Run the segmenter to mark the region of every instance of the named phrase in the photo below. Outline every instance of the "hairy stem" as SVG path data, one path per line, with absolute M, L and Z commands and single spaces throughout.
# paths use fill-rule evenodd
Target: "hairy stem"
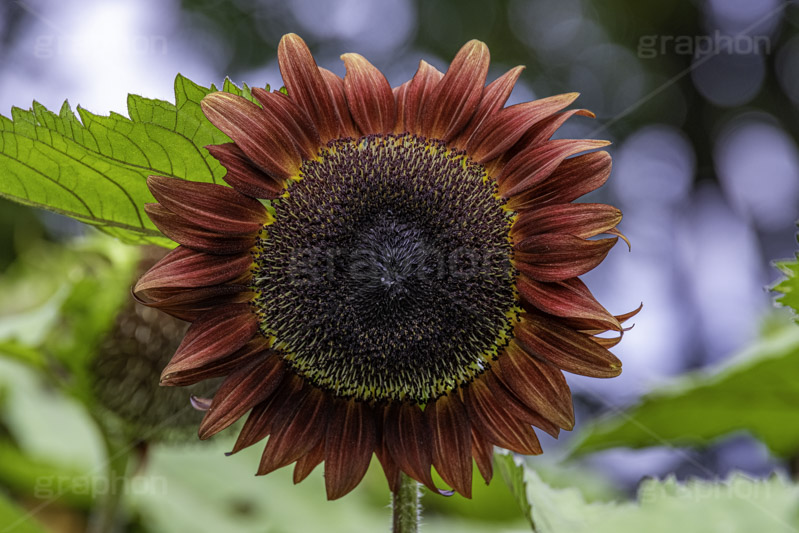
M 417 482 L 403 473 L 402 473 L 399 487 L 397 491 L 393 493 L 393 499 L 392 503 L 393 511 L 393 533 L 417 533 L 421 509 L 419 504 L 420 496 L 419 486 Z

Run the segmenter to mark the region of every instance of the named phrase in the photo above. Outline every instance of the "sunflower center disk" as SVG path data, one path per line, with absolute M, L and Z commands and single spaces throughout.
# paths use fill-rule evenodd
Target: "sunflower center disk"
M 513 214 L 504 207 L 483 167 L 438 142 L 408 135 L 374 135 L 331 142 L 315 160 L 305 162 L 287 197 L 275 202 L 275 221 L 262 231 L 257 248 L 253 281 L 262 333 L 273 338 L 287 363 L 300 376 L 340 397 L 371 401 L 408 401 L 426 403 L 475 378 L 508 340 L 518 311 L 508 234 Z

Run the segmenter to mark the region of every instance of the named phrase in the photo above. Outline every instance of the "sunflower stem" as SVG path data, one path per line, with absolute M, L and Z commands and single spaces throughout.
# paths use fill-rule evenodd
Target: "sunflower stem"
M 393 533 L 417 533 L 421 510 L 419 503 L 420 499 L 420 488 L 417 482 L 402 472 L 399 486 L 393 494 L 392 509 L 393 507 Z
M 107 475 L 106 493 L 101 495 L 99 504 L 91 518 L 88 529 L 89 533 L 111 533 L 118 530 L 120 526 L 120 513 L 122 505 L 122 500 L 128 479 L 127 474 L 130 456 L 128 448 L 119 444 L 115 439 L 104 432 L 104 441 L 107 457 L 106 475 Z

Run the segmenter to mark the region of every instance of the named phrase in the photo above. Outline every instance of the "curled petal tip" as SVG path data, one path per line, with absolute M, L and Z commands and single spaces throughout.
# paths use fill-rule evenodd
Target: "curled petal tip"
M 199 397 L 192 395 L 190 398 L 190 402 L 193 408 L 199 411 L 207 411 L 211 408 L 212 399 Z

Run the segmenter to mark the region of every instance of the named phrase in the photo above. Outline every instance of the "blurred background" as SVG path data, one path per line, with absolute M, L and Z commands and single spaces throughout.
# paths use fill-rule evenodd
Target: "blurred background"
M 578 428 L 593 418 L 635 402 L 642 394 L 686 371 L 717 367 L 760 336 L 765 324 L 779 322 L 768 287 L 780 276 L 770 261 L 794 256 L 799 203 L 799 5 L 778 0 L 682 0 L 667 2 L 560 0 L 553 2 L 529 0 L 332 0 L 10 0 L 0 4 L 0 114 L 11 117 L 12 107 L 30 108 L 33 99 L 54 110 L 66 99 L 96 113 L 125 112 L 128 92 L 173 101 L 173 79 L 177 72 L 206 87 L 229 76 L 235 83 L 281 86 L 275 49 L 282 34 L 295 31 L 308 42 L 319 64 L 343 75 L 339 54 L 354 50 L 368 57 L 396 86 L 412 76 L 421 57 L 443 70 L 464 41 L 474 38 L 486 41 L 492 53 L 490 80 L 519 63 L 527 66 L 511 97 L 510 104 L 573 90 L 582 93 L 576 104 L 596 112 L 597 119 L 573 118 L 556 136 L 610 139 L 615 168 L 607 185 L 585 199 L 619 205 L 625 216 L 620 228 L 632 242 L 631 253 L 622 244 L 585 280 L 608 310 L 618 314 L 645 305 L 615 353 L 624 361 L 624 374 L 610 381 L 569 378 L 576 397 Z M 176 479 L 169 509 L 146 489 L 134 505 L 141 516 L 140 530 L 162 524 L 179 506 L 174 499 L 219 505 L 241 525 L 265 512 L 273 528 L 252 531 L 296 531 L 284 519 L 299 508 L 295 498 L 306 498 L 298 525 L 312 513 L 364 512 L 365 531 L 381 518 L 388 491 L 378 476 L 342 504 L 323 503 L 321 486 L 292 488 L 285 471 L 265 479 L 249 479 L 255 457 L 220 458 L 228 442 L 178 452 L 168 444 L 151 452 L 153 469 L 166 479 Z M 741 434 L 698 451 L 658 447 L 635 451 L 620 448 L 580 459 L 577 468 L 586 486 L 597 485 L 629 494 L 644 475 L 719 476 L 734 468 L 757 475 L 788 468 L 755 439 Z M 36 385 L 35 377 L 15 363 L 5 364 L 0 379 L 26 399 L 20 407 L 9 400 L 0 432 L 40 442 L 27 450 L 85 461 L 96 459 L 97 436 L 79 413 L 52 415 L 53 392 Z M 29 275 L 32 265 L 49 264 L 73 286 L 76 259 L 60 248 L 88 230 L 77 222 L 0 200 L 0 264 L 7 289 Z M 12 339 L 51 335 L 52 299 L 61 286 L 44 272 L 13 300 L 0 296 L 0 337 Z M 472 502 L 432 503 L 431 529 L 437 516 L 460 516 L 465 530 L 482 520 L 506 520 L 510 529 L 519 519 L 505 487 L 493 482 L 489 495 Z M 65 513 L 52 519 L 54 530 L 81 531 L 82 519 L 70 518 L 68 497 L 54 506 Z M 569 434 L 545 442 L 543 464 L 567 454 Z M 137 258 L 119 259 L 128 252 L 106 248 L 98 251 L 133 272 Z M 216 479 L 230 479 L 235 470 L 242 485 L 216 498 Z M 27 420 L 20 412 L 38 419 L 52 416 L 51 424 Z M 66 451 L 48 440 L 71 442 Z

